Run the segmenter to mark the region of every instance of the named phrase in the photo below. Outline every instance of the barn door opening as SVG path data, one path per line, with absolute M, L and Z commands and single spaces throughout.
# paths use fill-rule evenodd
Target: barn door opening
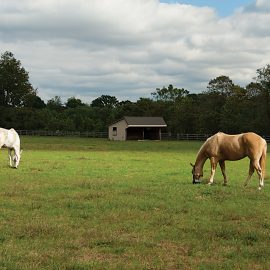
M 148 128 L 144 128 L 144 139 L 147 140 L 160 140 L 160 128 L 154 128 L 146 127 Z
M 126 134 L 126 139 L 129 140 L 143 140 L 144 138 L 144 132 L 143 128 L 135 127 L 129 127 L 128 129 L 127 127 Z

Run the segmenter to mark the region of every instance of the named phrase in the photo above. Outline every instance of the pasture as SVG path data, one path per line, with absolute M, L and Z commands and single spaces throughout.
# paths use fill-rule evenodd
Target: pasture
M 227 163 L 228 186 L 222 186 L 223 178 L 218 167 L 213 186 L 205 185 L 206 181 L 200 185 L 192 185 L 192 179 L 190 162 L 194 162 L 199 148 L 202 142 L 163 142 L 110 142 L 104 139 L 45 137 L 21 137 L 23 151 L 19 169 L 11 169 L 8 165 L 7 150 L 2 149 L 0 153 L 0 269 L 24 270 L 39 269 L 60 269 L 71 270 L 108 269 L 270 269 L 270 186 L 268 177 L 270 170 L 266 175 L 264 190 L 258 191 L 258 179 L 255 173 L 248 187 L 244 188 L 243 184 L 248 172 L 249 159 Z M 204 169 L 204 179 L 210 175 L 210 168 L 208 160 Z

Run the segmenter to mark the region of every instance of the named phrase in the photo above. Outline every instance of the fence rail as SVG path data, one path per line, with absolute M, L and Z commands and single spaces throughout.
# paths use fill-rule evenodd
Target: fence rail
M 108 132 L 94 132 L 66 131 L 55 131 L 35 130 L 17 130 L 17 131 L 19 135 L 34 136 L 68 136 L 79 137 L 100 138 L 108 138 Z M 161 136 L 162 140 L 179 140 L 200 141 L 204 141 L 213 134 L 190 134 L 162 133 Z M 262 136 L 269 144 L 270 142 L 270 135 L 264 135 Z
M 34 136 L 64 136 L 79 137 L 83 137 L 102 138 L 108 138 L 108 132 L 89 132 L 71 131 L 54 131 L 36 130 L 17 130 L 17 131 L 19 135 Z
M 266 143 L 270 143 L 270 136 L 266 135 L 266 136 L 263 135 L 262 137 L 268 142 Z
M 213 135 L 214 134 L 180 134 L 162 133 L 161 136 L 163 140 L 191 140 L 200 141 L 204 141 L 209 137 Z M 262 135 L 262 137 L 268 142 L 266 143 L 270 143 L 270 135 Z
M 206 134 L 186 134 L 166 133 L 162 133 L 161 136 L 162 139 L 165 140 L 192 140 L 203 141 L 207 139 L 207 138 L 211 136 L 212 135 Z

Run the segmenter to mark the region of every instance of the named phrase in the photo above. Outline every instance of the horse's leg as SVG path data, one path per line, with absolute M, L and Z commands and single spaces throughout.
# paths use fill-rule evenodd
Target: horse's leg
M 254 171 L 254 168 L 252 160 L 250 160 L 249 169 L 249 173 L 247 178 L 244 184 L 244 186 L 248 186 L 246 185 L 248 184 L 250 180 L 252 175 L 253 175 Z
M 209 183 L 207 184 L 211 185 L 213 183 L 214 179 L 215 172 L 217 164 L 217 162 L 215 158 L 213 157 L 210 158 L 211 168 L 211 173 L 209 181 Z
M 259 188 L 257 189 L 262 190 L 260 189 L 264 186 L 263 175 L 262 168 L 261 168 L 259 160 L 256 160 L 256 164 L 254 166 L 257 173 L 259 177 Z
M 219 161 L 219 163 L 224 179 L 224 186 L 228 185 L 227 184 L 227 179 L 225 171 L 225 161 Z
M 257 173 L 259 177 L 259 189 L 260 191 L 263 186 L 263 175 L 259 160 L 260 159 L 254 159 L 252 163 L 253 166 Z
M 10 167 L 13 167 L 12 160 L 12 152 L 10 148 L 8 148 L 8 153 L 9 159 Z
M 265 148 L 259 162 L 260 163 L 261 171 L 261 176 L 259 185 L 259 189 L 264 186 L 265 169 L 266 165 L 266 155 L 267 149 Z
M 15 156 L 14 161 L 14 168 L 17 168 L 19 164 L 20 158 L 20 151 L 16 148 L 14 148 L 14 158 Z

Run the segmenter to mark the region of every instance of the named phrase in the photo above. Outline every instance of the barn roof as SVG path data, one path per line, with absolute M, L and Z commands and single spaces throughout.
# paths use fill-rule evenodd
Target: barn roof
M 125 116 L 124 119 L 127 122 L 128 126 L 145 126 L 166 127 L 167 125 L 163 118 L 164 117 L 139 117 L 129 116 Z

